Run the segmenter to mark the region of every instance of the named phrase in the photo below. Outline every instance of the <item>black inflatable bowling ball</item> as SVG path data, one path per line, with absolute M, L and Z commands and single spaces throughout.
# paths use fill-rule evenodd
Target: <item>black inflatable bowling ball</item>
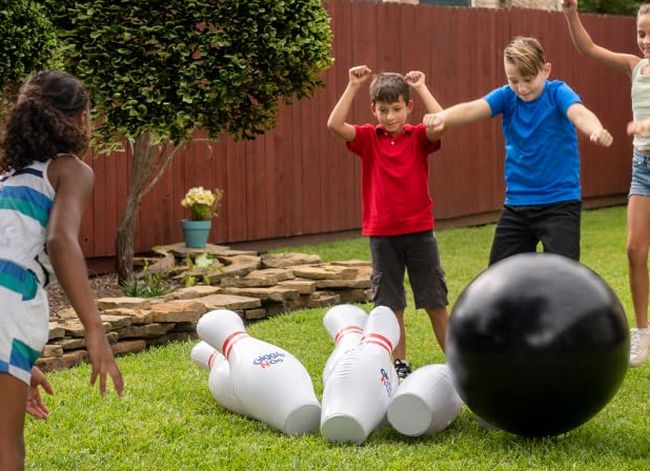
M 471 282 L 461 294 L 451 313 L 447 341 L 447 359 L 459 394 L 473 412 L 488 422 L 506 431 L 523 436 L 548 436 L 566 432 L 582 424 L 598 413 L 616 393 L 626 374 L 629 351 L 629 333 L 625 313 L 615 293 L 597 274 L 577 262 L 557 255 L 533 253 L 513 256 L 490 267 Z

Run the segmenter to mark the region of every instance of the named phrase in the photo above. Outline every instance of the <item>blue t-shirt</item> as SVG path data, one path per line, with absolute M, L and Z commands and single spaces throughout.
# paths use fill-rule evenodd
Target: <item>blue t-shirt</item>
M 580 170 L 580 162 L 578 150 L 578 141 L 574 124 L 567 118 L 567 110 L 572 104 L 581 103 L 579 96 L 563 81 L 551 81 L 547 80 L 541 95 L 534 100 L 527 102 L 522 100 L 506 85 L 494 90 L 484 97 L 491 109 L 492 118 L 503 113 L 502 128 L 506 143 L 505 176 L 506 190 L 505 205 L 536 205 L 581 199 Z

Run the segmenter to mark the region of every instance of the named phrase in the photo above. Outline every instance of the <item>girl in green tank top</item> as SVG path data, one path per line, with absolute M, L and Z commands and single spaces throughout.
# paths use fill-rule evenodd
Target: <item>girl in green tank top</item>
M 578 0 L 563 0 L 563 7 L 573 42 L 580 53 L 618 71 L 627 75 L 631 80 L 633 120 L 628 126 L 628 133 L 634 136 L 634 150 L 632 180 L 627 210 L 627 254 L 630 286 L 635 316 L 636 327 L 631 330 L 631 346 L 629 363 L 631 367 L 640 366 L 647 361 L 650 342 L 650 330 L 648 326 L 648 314 L 649 278 L 647 265 L 650 240 L 650 154 L 650 69 L 649 65 L 650 51 L 650 3 L 641 4 L 637 16 L 637 41 L 642 57 L 631 54 L 614 52 L 595 44 L 581 22 L 578 13 Z

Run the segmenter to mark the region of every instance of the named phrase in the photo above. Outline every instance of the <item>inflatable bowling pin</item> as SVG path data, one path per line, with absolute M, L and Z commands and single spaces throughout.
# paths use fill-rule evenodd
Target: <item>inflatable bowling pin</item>
M 359 345 L 346 352 L 335 365 L 325 385 L 322 403 L 321 426 L 321 433 L 329 442 L 344 442 L 363 443 L 370 433 L 381 425 L 385 418 L 388 404 L 398 385 L 398 379 L 390 356 L 394 348 L 399 341 L 400 332 L 398 323 L 393 311 L 382 305 L 372 310 L 368 316 L 362 340 Z
M 388 408 L 387 415 L 389 423 L 400 433 L 409 436 L 432 435 L 441 431 L 450 425 L 458 415 L 463 403 L 453 385 L 449 368 L 446 364 L 437 364 L 422 367 L 416 370 L 401 383 L 397 392 L 392 398 Z
M 335 365 L 345 352 L 358 345 L 363 335 L 363 330 L 368 316 L 364 310 L 357 306 L 346 304 L 335 306 L 329 309 L 324 316 L 323 321 L 325 328 L 335 344 L 335 347 L 328 359 L 322 373 L 323 380 L 323 384 L 325 384 Z
M 310 376 L 304 367 L 295 357 L 285 350 L 271 344 L 252 337 L 248 334 L 240 317 L 233 311 L 222 309 L 205 313 L 198 322 L 197 331 L 200 338 L 219 351 L 226 359 L 230 367 L 230 375 L 233 393 L 239 400 L 241 413 L 261 421 L 289 435 L 313 432 L 318 427 L 320 415 L 320 407 L 314 391 Z
M 234 395 L 233 387 L 230 375 L 230 367 L 225 357 L 215 349 L 205 342 L 201 341 L 192 348 L 190 356 L 194 363 L 203 368 L 209 372 L 208 387 L 213 396 L 221 406 L 232 412 L 244 415 L 247 415 L 242 411 L 239 399 Z

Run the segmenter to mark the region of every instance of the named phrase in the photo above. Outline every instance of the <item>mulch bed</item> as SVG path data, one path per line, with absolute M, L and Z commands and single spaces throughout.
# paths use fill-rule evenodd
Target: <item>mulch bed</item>
M 89 278 L 91 289 L 94 294 L 95 298 L 110 297 L 119 297 L 124 295 L 118 283 L 117 274 L 105 274 Z M 63 309 L 70 307 L 70 303 L 61 286 L 57 283 L 53 283 L 46 289 L 48 296 L 50 309 L 50 313 L 54 314 Z

